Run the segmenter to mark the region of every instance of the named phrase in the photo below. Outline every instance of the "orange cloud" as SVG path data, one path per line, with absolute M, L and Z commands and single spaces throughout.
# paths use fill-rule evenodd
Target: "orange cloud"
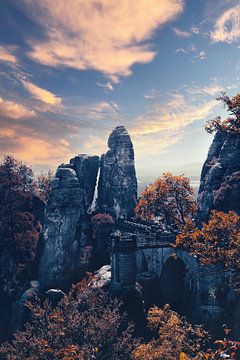
M 21 104 L 13 101 L 8 100 L 4 100 L 4 99 L 0 97 L 0 114 L 4 117 L 16 120 L 21 119 L 30 118 L 36 116 L 36 112 Z
M 29 134 L 21 134 L 22 128 L 18 126 L 12 128 L 0 128 L 0 146 L 3 140 L 9 145 L 6 152 L 5 149 L 1 149 L 1 153 L 7 152 L 6 153 L 15 157 L 31 165 L 44 165 L 49 167 L 52 166 L 56 167 L 60 163 L 67 161 L 74 155 L 69 146 L 69 142 L 65 139 L 61 138 L 58 140 L 50 140 L 42 138 L 37 134 L 33 131 L 29 130 Z
M 42 0 L 38 2 L 30 0 L 25 1 L 29 14 L 44 27 L 47 35 L 47 40 L 31 41 L 32 50 L 28 53 L 32 59 L 42 64 L 53 66 L 66 66 L 81 69 L 94 69 L 107 74 L 112 81 L 118 81 L 118 76 L 129 76 L 133 64 L 150 62 L 156 54 L 146 42 L 153 36 L 155 30 L 164 24 L 177 17 L 183 10 L 183 0 L 142 0 L 123 0 L 119 2 L 110 0 L 101 0 L 97 1 L 91 0 L 68 0 L 67 5 L 65 0 L 58 0 L 58 4 L 50 0 Z
M 0 61 L 12 63 L 17 63 L 17 59 L 13 52 L 16 48 L 15 46 L 6 45 L 4 46 L 0 46 Z
M 34 98 L 43 102 L 50 105 L 61 105 L 62 101 L 60 97 L 58 97 L 54 94 L 53 93 L 34 84 L 30 82 L 24 81 L 22 81 L 24 87 Z

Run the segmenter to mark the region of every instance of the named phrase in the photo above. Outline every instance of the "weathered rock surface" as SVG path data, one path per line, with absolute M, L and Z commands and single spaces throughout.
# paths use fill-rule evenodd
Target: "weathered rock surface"
M 104 265 L 98 270 L 94 272 L 94 275 L 92 281 L 91 281 L 89 286 L 96 289 L 101 289 L 105 290 L 109 288 L 111 279 L 111 266 L 109 265 Z
M 199 220 L 207 220 L 212 209 L 215 209 L 225 211 L 233 210 L 240 214 L 240 138 L 238 135 L 228 134 L 217 132 L 210 147 L 207 158 L 202 169 L 201 180 L 198 197 L 199 211 Z
M 37 281 L 31 281 L 29 285 L 30 285 L 28 289 L 24 291 L 24 292 L 20 297 L 13 305 L 12 314 L 12 318 L 11 320 L 13 331 L 22 330 L 25 323 L 29 320 L 30 312 L 29 308 L 28 307 L 28 303 L 40 296 L 40 283 Z
M 117 218 L 123 216 L 133 216 L 137 197 L 137 182 L 134 161 L 134 153 L 132 141 L 125 127 L 123 126 L 118 126 L 111 133 L 108 140 L 109 151 L 101 157 L 100 176 L 98 190 L 98 205 L 100 212 L 110 213 L 113 217 Z
M 57 288 L 67 289 L 72 283 L 81 279 L 86 269 L 88 261 L 88 247 L 91 236 L 91 226 L 88 211 L 94 192 L 98 168 L 98 157 L 89 157 L 85 155 L 80 155 L 71 160 L 71 164 L 62 165 L 57 169 L 56 177 L 51 181 L 51 190 L 46 211 L 46 218 L 44 230 L 44 244 L 39 269 L 39 279 L 44 289 Z
M 77 175 L 79 181 L 80 187 L 83 191 L 84 212 L 86 212 L 90 209 L 93 199 L 99 165 L 99 156 L 89 156 L 85 154 L 82 154 L 77 156 L 70 160 L 70 164 L 71 164 Z

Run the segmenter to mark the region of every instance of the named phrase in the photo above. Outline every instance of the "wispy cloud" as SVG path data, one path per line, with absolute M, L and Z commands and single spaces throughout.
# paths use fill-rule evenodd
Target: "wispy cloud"
M 112 118 L 115 119 L 120 118 L 119 111 L 119 107 L 117 103 L 113 101 L 108 102 L 106 101 L 100 101 L 100 102 L 85 104 L 87 105 L 83 105 L 72 108 L 73 112 L 77 114 L 92 120 L 96 120 Z
M 211 96 L 215 96 L 220 94 L 223 90 L 224 92 L 224 88 L 222 85 L 215 83 L 210 84 L 210 85 L 202 87 L 194 86 L 190 86 L 186 88 L 185 89 L 186 92 L 192 95 L 202 95 L 206 94 Z
M 183 10 L 184 6 L 183 0 L 162 0 L 160 5 L 158 0 L 134 0 L 115 2 L 108 0 L 90 1 L 69 0 L 66 7 L 66 0 L 59 0 L 57 5 L 51 0 L 42 0 L 38 2 L 31 0 L 23 0 L 29 15 L 39 22 L 45 31 L 46 40 L 35 39 L 30 41 L 32 49 L 28 54 L 32 59 L 42 64 L 53 66 L 65 66 L 80 69 L 94 69 L 102 72 L 117 82 L 119 76 L 127 76 L 131 74 L 131 66 L 136 63 L 146 63 L 152 61 L 156 54 L 151 48 L 149 42 L 155 30 L 171 20 L 175 19 Z
M 176 27 L 173 27 L 172 29 L 173 31 L 178 37 L 183 38 L 188 38 L 194 35 L 196 35 L 200 33 L 200 31 L 198 27 L 196 26 L 192 26 L 188 31 L 180 29 Z
M 197 56 L 196 57 L 197 59 L 204 60 L 206 59 L 206 55 L 207 55 L 205 50 L 201 50 Z
M 16 120 L 30 118 L 36 116 L 36 112 L 26 106 L 16 102 L 10 100 L 6 100 L 0 97 L 0 115 L 3 117 Z
M 1 61 L 4 62 L 12 63 L 16 64 L 17 62 L 17 58 L 14 53 L 15 49 L 16 51 L 16 46 L 7 45 L 4 45 L 0 46 L 0 63 Z
M 0 128 L 0 150 L 2 154 L 6 153 L 15 157 L 30 164 L 50 166 L 53 165 L 54 167 L 60 162 L 66 161 L 71 157 L 73 153 L 70 148 L 68 142 L 63 138 L 58 139 L 53 141 L 40 136 L 35 132 L 30 130 L 27 135 L 20 126 L 9 128 Z
M 192 33 L 191 32 L 182 30 L 178 28 L 175 27 L 172 29 L 173 31 L 178 37 L 183 38 L 187 38 L 192 36 Z
M 130 128 L 130 131 L 133 136 L 134 141 L 138 155 L 153 154 L 159 154 L 172 145 L 177 143 L 182 139 L 186 127 L 197 121 L 207 119 L 216 105 L 216 100 L 202 100 L 197 96 L 188 97 L 187 92 L 184 94 L 175 93 L 169 94 L 169 98 L 163 102 L 153 104 L 145 113 L 134 119 L 133 124 Z
M 211 39 L 215 42 L 223 42 L 232 43 L 237 40 L 240 39 L 240 5 L 237 5 L 225 11 L 218 18 L 216 21 L 214 29 L 211 33 Z
M 155 89 L 152 89 L 150 90 L 143 95 L 144 98 L 150 100 L 154 99 L 159 97 L 161 93 L 159 90 Z
M 62 101 L 62 99 L 51 92 L 32 83 L 27 81 L 22 81 L 22 83 L 24 87 L 32 96 L 32 97 L 45 103 L 51 105 L 61 105 Z
M 114 89 L 114 88 L 111 82 L 109 81 L 108 81 L 104 83 L 97 82 L 97 84 L 96 82 L 97 86 L 104 88 L 105 91 L 113 91 Z
M 176 53 L 182 53 L 184 54 L 193 53 L 197 51 L 197 47 L 193 44 L 189 45 L 189 46 L 184 48 L 180 48 L 176 49 Z

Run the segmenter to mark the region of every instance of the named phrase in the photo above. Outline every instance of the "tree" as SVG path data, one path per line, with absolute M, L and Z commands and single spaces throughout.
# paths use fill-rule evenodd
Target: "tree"
M 48 170 L 47 174 L 41 173 L 43 174 L 38 175 L 36 180 L 34 181 L 35 195 L 39 197 L 42 201 L 47 202 L 50 190 L 50 183 L 53 176 L 52 172 Z
M 136 360 L 153 360 L 192 359 L 203 359 L 203 350 L 205 343 L 209 340 L 208 333 L 200 326 L 193 326 L 175 312 L 170 309 L 169 305 L 165 305 L 163 309 L 161 309 L 155 306 L 149 310 L 147 319 L 148 321 L 148 325 L 152 333 L 153 338 L 147 343 L 139 345 L 134 352 L 134 356 Z
M 95 215 L 91 218 L 91 220 L 95 230 L 99 230 L 97 229 L 104 227 L 102 228 L 109 227 L 113 227 L 114 223 L 114 221 L 111 215 L 103 213 L 99 213 Z
M 158 218 L 167 226 L 175 225 L 179 228 L 186 224 L 186 220 L 193 217 L 197 209 L 196 202 L 194 196 L 194 191 L 190 184 L 189 179 L 183 175 L 175 176 L 170 173 L 165 173 L 143 191 L 142 195 L 137 205 L 136 210 L 137 215 L 141 217 L 142 219 L 151 220 Z
M 41 226 L 34 207 L 34 200 L 39 199 L 38 195 L 40 191 L 43 197 L 44 191 L 39 188 L 39 180 L 35 180 L 32 170 L 27 166 L 21 162 L 7 155 L 0 165 L 0 199 L 1 203 L 0 212 L 0 250 L 1 254 L 0 269 L 0 298 L 13 298 L 18 288 L 32 277 L 34 263 Z
M 89 270 L 94 271 L 102 266 L 110 263 L 109 243 L 111 236 L 112 231 L 113 233 L 114 223 L 115 223 L 111 215 L 103 213 L 99 213 L 90 218 L 93 225 L 93 231 L 92 235 L 93 245 L 92 257 L 90 265 Z
M 218 116 L 215 118 L 211 120 L 209 120 L 205 126 L 205 128 L 208 133 L 212 133 L 216 131 L 221 131 L 226 133 L 239 134 L 240 134 L 240 93 L 236 95 L 231 98 L 227 96 L 225 92 L 223 92 L 221 96 L 217 98 L 218 101 L 222 101 L 230 114 L 226 119 L 222 120 L 220 116 Z
M 40 302 L 37 298 L 34 303 L 29 304 L 32 316 L 31 323 L 27 324 L 24 331 L 16 333 L 12 342 L 3 344 L 0 350 L 0 359 L 23 360 L 52 360 L 65 359 L 78 360 L 99 359 L 103 360 L 128 359 L 132 359 L 131 355 L 136 343 L 132 336 L 133 331 L 133 327 L 126 322 L 126 318 L 121 312 L 121 304 L 115 300 L 110 301 L 108 295 L 101 291 L 93 290 L 86 286 L 78 285 L 73 287 L 69 294 L 65 296 L 62 300 L 56 307 L 52 308 L 49 302 L 45 302 L 42 307 Z
M 178 235 L 176 241 L 176 246 L 186 249 L 192 254 L 196 255 L 203 264 L 223 264 L 225 267 L 233 272 L 233 284 L 239 287 L 240 263 L 240 217 L 233 211 L 228 212 L 230 213 L 219 212 L 215 210 L 211 214 L 210 219 L 207 223 L 203 223 L 201 228 L 196 227 L 192 221 L 187 222 L 181 234 Z

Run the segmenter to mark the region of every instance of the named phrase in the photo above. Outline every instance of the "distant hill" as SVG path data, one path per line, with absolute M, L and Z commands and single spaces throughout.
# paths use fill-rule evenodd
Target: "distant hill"
M 200 181 L 200 175 L 201 169 L 203 164 L 199 162 L 198 163 L 194 163 L 184 164 L 180 166 L 170 167 L 143 168 L 141 168 L 137 170 L 138 183 L 138 190 L 139 196 L 141 193 L 145 188 L 147 186 L 155 180 L 164 173 L 166 172 L 170 172 L 174 174 L 175 175 L 184 174 L 190 178 L 191 184 L 197 193 Z

